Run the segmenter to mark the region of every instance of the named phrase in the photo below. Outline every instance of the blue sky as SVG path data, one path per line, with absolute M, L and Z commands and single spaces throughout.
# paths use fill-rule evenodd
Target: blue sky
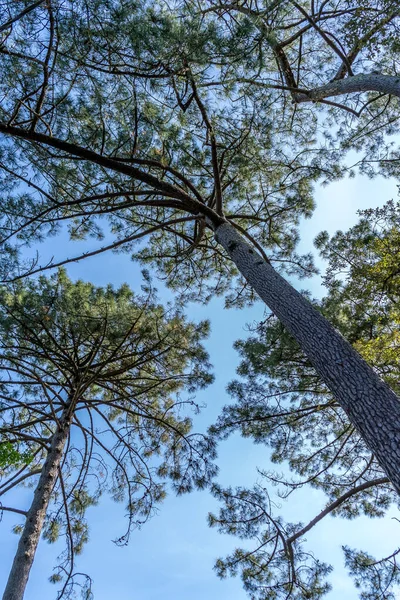
M 93 576 L 95 600 L 158 600 L 161 596 L 167 600 L 219 600 L 223 598 L 242 600 L 247 598 L 239 579 L 218 580 L 212 569 L 215 558 L 232 550 L 239 541 L 207 528 L 206 514 L 217 506 L 207 492 L 197 492 L 182 497 L 169 496 L 160 507 L 159 513 L 139 531 L 133 532 L 129 547 L 117 548 L 112 542 L 124 529 L 124 506 L 113 503 L 105 496 L 98 506 L 89 510 L 90 539 L 77 563 L 77 568 Z M 190 305 L 187 313 L 192 320 L 211 319 L 212 331 L 207 346 L 216 375 L 216 383 L 197 396 L 198 402 L 207 404 L 201 415 L 195 418 L 195 430 L 202 431 L 215 420 L 221 408 L 229 399 L 225 391 L 226 385 L 235 375 L 238 357 L 232 346 L 235 340 L 246 336 L 246 324 L 262 319 L 265 310 L 261 303 L 248 310 L 224 310 L 222 300 L 215 300 L 206 306 Z M 359 519 L 350 522 L 328 517 L 307 535 L 309 546 L 321 559 L 334 564 L 335 570 L 331 578 L 333 589 L 327 600 L 355 600 L 357 595 L 342 566 L 343 560 L 340 547 L 342 543 L 369 550 L 380 557 L 394 549 L 398 541 L 399 523 L 389 517 L 382 520 Z M 311 251 L 314 236 L 324 228 L 333 234 L 337 229 L 346 229 L 357 221 L 356 209 L 380 206 L 391 198 L 397 199 L 397 187 L 392 180 L 358 178 L 335 183 L 316 191 L 317 208 L 312 219 L 303 223 L 300 251 Z M 258 479 L 256 467 L 266 468 L 268 464 L 268 450 L 236 435 L 220 445 L 219 452 L 220 480 L 222 484 L 251 485 Z M 135 290 L 140 284 L 140 268 L 125 255 L 109 253 L 68 266 L 70 277 L 90 280 L 98 285 L 127 283 Z M 26 600 L 55 600 L 56 588 L 47 582 L 59 545 L 50 545 L 41 540 L 25 596 Z M 307 521 L 320 511 L 324 504 L 324 496 L 315 490 L 303 490 L 294 501 L 281 506 L 285 517 L 293 521 Z M 4 587 L 18 539 L 10 530 L 18 520 L 15 515 L 5 513 L 1 524 L 0 567 L 0 590 Z M 66 242 L 61 238 L 54 238 L 42 249 L 46 255 L 66 255 L 61 246 Z M 25 489 L 14 495 L 19 508 L 27 508 L 33 490 Z M 301 281 L 301 287 L 311 289 L 314 295 L 321 295 L 320 277 L 311 281 Z M 74 243 L 67 251 L 78 255 L 79 245 Z M 393 510 L 390 516 L 400 516 Z

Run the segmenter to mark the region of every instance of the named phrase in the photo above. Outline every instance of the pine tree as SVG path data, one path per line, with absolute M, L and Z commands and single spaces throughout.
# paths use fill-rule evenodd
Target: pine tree
M 191 432 L 191 421 L 185 409 L 186 405 L 194 407 L 193 392 L 212 382 L 207 354 L 201 344 L 208 332 L 207 321 L 196 325 L 187 321 L 176 307 L 164 308 L 157 303 L 151 286 L 147 282 L 142 294 L 135 294 L 125 285 L 116 290 L 111 287 L 99 288 L 81 281 L 73 283 L 62 270 L 52 277 L 17 284 L 12 291 L 4 289 L 1 297 L 0 337 L 1 433 L 5 441 L 30 454 L 26 463 L 9 465 L 3 472 L 0 492 L 2 496 L 22 483 L 28 482 L 35 487 L 32 503 L 27 510 L 7 507 L 26 518 L 4 595 L 4 600 L 22 600 L 41 534 L 50 542 L 65 536 L 66 546 L 50 579 L 63 585 L 59 596 L 71 592 L 78 577 L 74 574 L 75 556 L 81 552 L 88 537 L 86 510 L 97 503 L 102 493 L 108 491 L 115 500 L 125 504 L 128 516 L 127 530 L 117 539 L 120 544 L 127 544 L 132 528 L 147 522 L 166 493 L 166 480 L 171 480 L 174 491 L 181 493 L 206 485 L 215 472 L 213 443 L 205 437 Z M 81 584 L 85 593 L 89 593 L 90 577 Z
M 213 433 L 222 439 L 235 431 L 271 448 L 272 462 L 289 466 L 285 473 L 262 472 L 263 477 L 254 489 L 224 489 L 216 485 L 213 491 L 222 504 L 220 515 L 210 517 L 210 524 L 241 538 L 250 538 L 257 545 L 249 551 L 238 549 L 231 556 L 219 560 L 216 566 L 219 576 L 240 573 L 252 598 L 321 598 L 330 587 L 325 579 L 332 568 L 320 561 L 306 545 L 304 539 L 308 532 L 329 515 L 353 519 L 359 516 L 382 517 L 398 498 L 375 457 L 297 343 L 274 316 L 270 316 L 248 340 L 236 342 L 242 361 L 238 371 L 242 378 L 231 384 L 229 390 L 236 402 L 225 407 Z M 360 221 L 347 232 L 338 232 L 331 239 L 325 231 L 317 237 L 316 243 L 324 258 L 329 261 L 325 278 L 328 294 L 322 301 L 313 303 L 392 387 L 398 391 L 400 380 L 399 358 L 400 228 L 400 207 L 391 200 L 383 208 L 360 211 Z M 400 576 L 397 560 L 400 551 L 397 547 L 389 556 L 377 560 L 366 553 L 344 546 L 346 564 L 364 599 L 395 598 Z M 309 523 L 286 523 L 278 513 L 267 493 L 278 485 L 279 495 L 296 497 L 297 490 L 309 485 L 325 493 L 328 503 Z

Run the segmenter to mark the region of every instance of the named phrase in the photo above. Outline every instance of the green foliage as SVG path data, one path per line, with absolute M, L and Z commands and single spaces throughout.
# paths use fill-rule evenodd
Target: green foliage
M 311 256 L 296 254 L 299 221 L 313 212 L 313 182 L 335 180 L 349 170 L 343 159 L 348 148 L 361 151 L 360 169 L 372 176 L 376 171 L 397 175 L 398 151 L 390 136 L 398 131 L 397 99 L 375 94 L 355 94 L 343 104 L 297 104 L 296 90 L 312 89 L 335 78 L 375 70 L 395 76 L 398 57 L 398 13 L 396 0 L 376 0 L 354 8 L 348 1 L 313 3 L 311 15 L 309 2 L 294 3 L 289 0 L 250 6 L 202 2 L 176 2 L 167 8 L 163 2 L 79 1 L 37 5 L 8 30 L 0 46 L 1 87 L 0 128 L 5 135 L 0 150 L 2 204 L 0 230 L 4 260 L 0 266 L 0 277 L 5 280 L 50 267 L 28 260 L 23 268 L 17 263 L 19 249 L 58 233 L 65 224 L 72 240 L 92 237 L 99 241 L 98 252 L 113 248 L 154 266 L 171 288 L 194 300 L 208 300 L 212 294 L 225 294 L 228 305 L 252 302 L 256 296 L 215 242 L 211 224 L 222 215 L 264 249 L 275 268 L 304 277 L 315 272 Z M 15 3 L 8 3 L 10 17 L 18 15 Z M 111 236 L 110 244 L 101 246 L 104 235 Z M 349 56 L 347 68 L 343 67 L 343 51 Z
M 3 470 L 9 468 L 21 466 L 23 464 L 29 464 L 33 460 L 33 456 L 27 451 L 23 452 L 22 453 L 15 449 L 15 446 L 11 442 L 7 441 L 0 442 L 0 470 Z
M 217 13 L 186 3 L 177 3 L 167 11 L 163 3 L 110 3 L 105 1 L 66 3 L 52 14 L 57 24 L 57 51 L 51 46 L 52 66 L 41 109 L 46 114 L 34 124 L 38 131 L 54 136 L 132 166 L 175 187 L 178 195 L 182 192 L 215 211 L 216 194 L 210 133 L 212 126 L 219 158 L 224 214 L 261 244 L 279 269 L 302 276 L 314 273 L 311 257 L 296 255 L 299 219 L 310 216 L 313 209 L 312 185 L 319 177 L 336 178 L 341 172 L 335 161 L 327 170 L 323 153 L 310 152 L 310 140 L 315 139 L 317 120 L 305 106 L 306 118 L 300 121 L 282 101 L 282 92 L 257 83 L 259 77 L 268 81 L 274 58 L 260 44 L 260 32 L 245 14 L 225 25 Z M 171 286 L 196 300 L 209 298 L 211 293 L 227 293 L 228 303 L 253 301 L 255 295 L 236 278 L 237 270 L 216 247 L 212 232 L 195 212 L 162 190 L 89 161 L 75 160 L 69 152 L 47 149 L 7 137 L 1 163 L 13 173 L 5 172 L 2 187 L 4 198 L 3 238 L 27 243 L 58 232 L 60 223 L 67 222 L 73 239 L 91 236 L 98 239 L 110 231 L 119 248 L 155 266 Z M 4 120 L 16 112 L 13 122 L 18 125 L 31 117 L 43 73 L 33 58 L 36 28 L 48 21 L 45 5 L 32 12 L 10 34 L 0 59 L 5 76 L 3 111 Z M 5 280 L 13 277 L 12 260 L 2 270 Z M 17 65 L 21 75 L 16 86 L 10 82 Z M 31 100 L 28 106 L 19 100 L 27 94 Z M 146 233 L 150 236 L 145 246 L 139 241 Z M 27 168 L 30 174 L 28 190 L 24 179 Z M 45 52 L 34 56 L 44 61 Z M 207 126 L 201 105 L 208 114 Z
M 399 335 L 400 315 L 399 311 L 400 289 L 400 210 L 399 203 L 390 200 L 383 208 L 360 211 L 360 222 L 346 233 L 338 232 L 331 241 L 323 232 L 317 238 L 316 243 L 322 255 L 330 263 L 324 281 L 330 292 L 331 302 L 341 306 L 340 318 L 343 322 L 344 331 L 346 335 L 360 353 L 379 373 L 396 392 L 400 392 L 398 370 L 399 358 Z
M 272 516 L 272 504 L 266 490 L 257 485 L 251 490 L 240 488 L 231 488 L 223 489 L 219 486 L 213 486 L 213 492 L 215 497 L 224 505 L 218 516 L 209 515 L 209 524 L 222 532 L 234 535 L 243 540 L 257 540 L 257 546 L 251 550 L 238 548 L 229 556 L 216 561 L 215 569 L 219 577 L 235 576 L 240 572 L 244 587 L 252 600 L 263 598 L 278 600 L 293 598 L 297 600 L 319 599 L 332 588 L 325 580 L 332 568 L 318 560 L 310 553 L 303 550 L 301 543 L 290 537 L 296 533 L 297 525 L 285 524 L 281 518 Z
M 269 598 L 278 585 L 282 599 L 285 593 L 283 570 L 292 587 L 288 597 L 301 597 L 303 582 L 296 572 L 314 574 L 322 583 L 331 569 L 320 566 L 319 560 L 303 548 L 304 524 L 286 523 L 274 513 L 274 507 L 266 488 L 277 487 L 279 496 L 286 497 L 307 484 L 324 492 L 328 498 L 326 510 L 311 527 L 327 514 L 353 519 L 360 515 L 383 517 L 392 503 L 398 502 L 397 495 L 363 441 L 299 347 L 275 317 L 270 316 L 256 328 L 254 337 L 235 343 L 242 358 L 238 371 L 241 379 L 231 383 L 228 390 L 236 402 L 225 407 L 212 431 L 218 438 L 224 438 L 234 431 L 270 447 L 272 461 L 289 467 L 291 474 L 261 470 L 262 484 L 251 490 L 214 489 L 222 505 L 219 515 L 211 517 L 210 524 L 227 533 L 246 539 L 257 539 L 256 549 L 248 551 L 240 550 L 216 563 L 217 572 L 222 576 L 239 572 L 252 598 Z M 360 221 L 345 233 L 338 231 L 332 239 L 322 232 L 315 242 L 329 265 L 324 279 L 329 293 L 322 301 L 313 303 L 355 347 L 382 377 L 397 390 L 400 379 L 398 340 L 400 279 L 399 275 L 400 205 L 390 201 L 381 209 L 360 211 Z M 376 561 L 364 553 L 345 549 L 346 564 L 364 600 L 394 598 L 400 581 L 396 558 L 398 551 L 388 558 Z M 328 588 L 321 587 L 316 589 L 315 598 L 322 597 Z
M 22 271 L 16 260 L 19 248 L 57 233 L 65 223 L 73 240 L 111 234 L 112 243 L 97 249 L 115 248 L 154 266 L 172 288 L 193 299 L 207 300 L 212 293 L 226 294 L 228 305 L 254 301 L 254 294 L 238 276 L 237 270 L 215 244 L 211 224 L 223 215 L 267 252 L 274 266 L 288 273 L 306 276 L 315 272 L 310 255 L 297 256 L 298 223 L 313 212 L 313 182 L 335 180 L 349 169 L 342 163 L 346 149 L 368 150 L 359 167 L 372 176 L 378 168 L 386 174 L 397 172 L 398 152 L 389 137 L 399 129 L 396 99 L 356 93 L 348 104 L 317 107 L 306 102 L 297 105 L 296 89 L 311 89 L 337 78 L 373 70 L 392 74 L 397 60 L 398 16 L 396 0 L 377 0 L 355 8 L 346 0 L 311 5 L 287 0 L 252 7 L 209 3 L 176 2 L 167 8 L 163 2 L 81 1 L 49 6 L 41 4 L 18 19 L 14 3 L 6 4 L 11 19 L 15 17 L 0 46 L 1 87 L 0 128 L 5 135 L 0 150 L 2 208 L 0 228 L 5 260 L 1 265 L 2 279 L 11 280 Z M 27 273 L 47 268 L 28 261 L 23 272 Z M 316 22 L 328 28 L 328 37 Z M 287 101 L 291 92 L 295 105 Z
M 344 545 L 343 548 L 345 559 L 345 563 L 354 579 L 356 587 L 361 590 L 360 595 L 360 600 L 375 600 L 379 598 L 386 600 L 396 600 L 395 586 L 400 585 L 400 571 L 396 558 L 400 551 L 400 549 L 396 550 L 393 554 L 380 560 L 376 560 L 367 553 L 354 550 Z

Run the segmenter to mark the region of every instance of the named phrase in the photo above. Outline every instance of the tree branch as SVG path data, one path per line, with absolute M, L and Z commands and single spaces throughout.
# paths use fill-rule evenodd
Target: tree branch
M 304 527 L 287 539 L 287 543 L 291 544 L 296 540 L 301 537 L 316 525 L 322 519 L 346 501 L 353 496 L 367 489 L 390 482 L 390 480 L 386 477 L 381 477 L 364 483 L 348 491 L 330 504 L 313 519 Z

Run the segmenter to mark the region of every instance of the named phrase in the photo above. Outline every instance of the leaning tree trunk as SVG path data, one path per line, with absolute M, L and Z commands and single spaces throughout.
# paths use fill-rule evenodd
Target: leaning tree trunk
M 22 600 L 41 534 L 45 517 L 52 492 L 58 476 L 58 471 L 63 455 L 64 448 L 67 441 L 73 414 L 70 401 L 62 413 L 56 432 L 52 436 L 50 448 L 42 469 L 31 506 L 26 515 L 26 522 L 18 546 L 3 596 L 3 600 Z
M 359 432 L 400 495 L 400 400 L 342 336 L 314 307 L 266 262 L 237 232 L 230 223 L 225 223 L 216 228 L 216 239 L 226 250 L 244 277 L 297 341 L 325 383 L 347 414 L 351 422 Z

